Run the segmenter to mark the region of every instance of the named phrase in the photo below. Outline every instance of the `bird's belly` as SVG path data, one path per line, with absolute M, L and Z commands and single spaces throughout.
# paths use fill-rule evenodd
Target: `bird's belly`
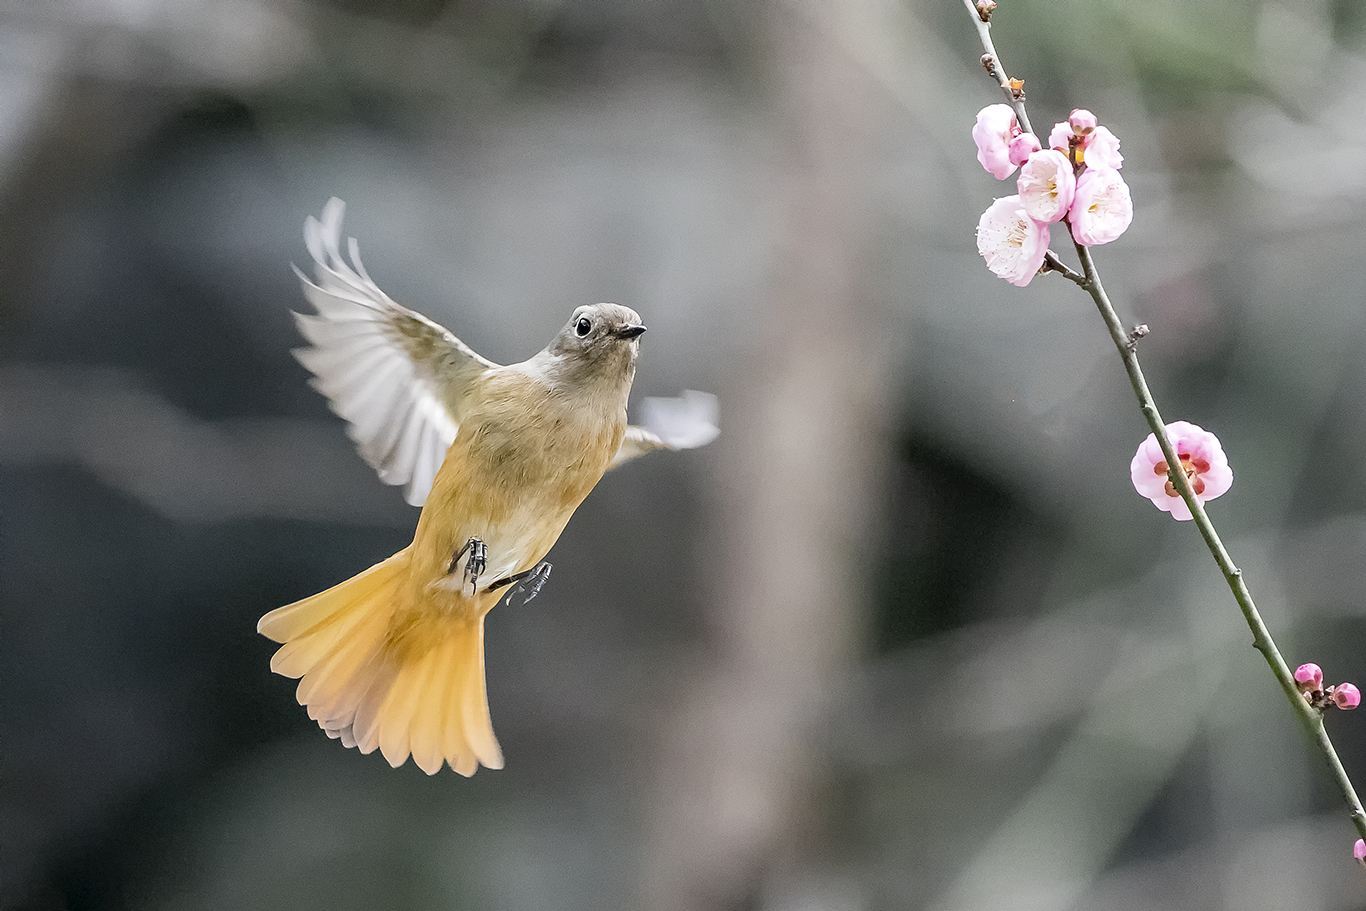
M 482 538 L 486 546 L 487 564 L 480 587 L 531 568 L 543 558 L 558 538 L 572 514 L 572 510 L 536 509 L 533 505 L 489 520 Z
M 420 519 L 413 547 L 419 562 L 413 570 L 430 581 L 446 576 L 453 555 L 473 537 L 485 543 L 486 563 L 478 588 L 531 568 L 550 550 L 575 510 L 604 473 L 613 447 L 610 428 L 607 439 L 574 441 L 575 445 L 548 445 L 541 448 L 503 447 L 484 436 L 462 446 L 459 437 L 448 453 Z

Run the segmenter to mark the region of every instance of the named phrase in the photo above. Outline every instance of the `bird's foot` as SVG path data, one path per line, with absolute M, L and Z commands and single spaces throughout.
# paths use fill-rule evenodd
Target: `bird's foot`
M 548 577 L 553 566 L 546 562 L 542 562 L 534 568 L 496 581 L 487 587 L 486 591 L 492 591 L 504 586 L 515 583 L 515 587 L 508 593 L 507 604 L 525 604 L 536 597 Z
M 482 540 L 476 537 L 471 537 L 454 555 L 447 569 L 447 575 L 453 574 L 462 557 L 468 556 L 465 565 L 463 576 L 463 581 L 471 584 L 471 595 L 476 590 L 478 577 L 485 571 L 487 563 L 487 551 L 486 546 Z

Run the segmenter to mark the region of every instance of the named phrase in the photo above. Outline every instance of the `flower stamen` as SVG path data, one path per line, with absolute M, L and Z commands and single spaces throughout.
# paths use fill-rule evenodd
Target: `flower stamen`
M 1197 457 L 1193 458 L 1189 453 L 1178 453 L 1182 468 L 1194 493 L 1198 496 L 1205 492 L 1206 485 L 1202 475 L 1210 471 L 1210 464 L 1207 460 Z M 1168 464 L 1164 459 L 1154 464 L 1153 471 L 1155 475 L 1167 475 L 1169 470 Z M 1172 481 L 1168 480 L 1165 486 L 1165 490 L 1168 496 L 1179 497 L 1180 495 Z

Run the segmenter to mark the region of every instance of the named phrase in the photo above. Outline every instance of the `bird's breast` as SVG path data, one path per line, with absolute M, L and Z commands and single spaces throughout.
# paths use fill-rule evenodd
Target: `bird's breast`
M 595 415 L 566 414 L 557 409 L 544 412 L 526 411 L 510 414 L 492 414 L 470 428 L 466 456 L 471 472 L 476 473 L 491 492 L 542 500 L 551 494 L 570 496 L 586 484 L 576 501 L 581 499 L 602 475 L 620 443 L 624 422 L 614 422 Z

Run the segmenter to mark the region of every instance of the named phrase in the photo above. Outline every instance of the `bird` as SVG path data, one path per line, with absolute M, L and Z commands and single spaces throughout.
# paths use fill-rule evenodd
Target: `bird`
M 579 306 L 545 348 L 523 362 L 501 366 L 481 356 L 441 325 L 391 300 L 367 274 L 355 238 L 347 238 L 349 262 L 340 250 L 344 204 L 335 197 L 305 222 L 304 239 L 314 264 L 314 278 L 294 267 L 315 313 L 293 313 L 307 346 L 293 351 L 333 410 L 348 422 L 348 434 L 384 483 L 403 486 L 407 503 L 422 507 L 410 545 L 331 589 L 265 613 L 256 630 L 281 645 L 270 661 L 271 671 L 299 681 L 295 697 L 328 736 L 367 754 L 378 749 L 395 769 L 410 757 L 430 776 L 446 765 L 467 778 L 481 766 L 502 769 L 505 760 L 491 722 L 484 672 L 484 617 L 504 596 L 524 602 L 535 596 L 551 570 L 544 560 L 576 509 L 609 469 L 650 451 L 702 447 L 719 434 L 717 399 L 690 389 L 677 399 L 646 399 L 644 425 L 628 424 L 627 403 L 645 325 L 635 310 L 609 302 Z

